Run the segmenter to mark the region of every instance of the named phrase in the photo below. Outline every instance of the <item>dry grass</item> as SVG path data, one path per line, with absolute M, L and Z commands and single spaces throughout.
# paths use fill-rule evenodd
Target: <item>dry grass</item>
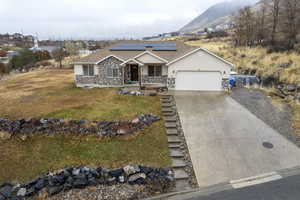
M 109 168 L 121 167 L 127 164 L 141 164 L 159 167 L 170 167 L 170 161 L 166 135 L 164 127 L 164 121 L 159 121 L 138 134 L 127 137 L 115 138 L 108 138 L 100 140 L 96 137 L 52 136 L 41 136 L 29 138 L 25 141 L 20 141 L 17 137 L 7 141 L 0 141 L 0 182 L 5 181 L 23 181 L 28 180 L 48 171 L 56 170 L 67 166 L 86 165 L 95 166 L 100 165 Z M 74 82 L 72 70 L 41 70 L 34 72 L 18 75 L 6 81 L 0 82 L 0 116 L 12 118 L 31 117 L 59 117 L 73 119 L 107 120 L 130 119 L 140 114 L 151 113 L 161 116 L 161 105 L 159 97 L 147 97 L 125 96 L 118 95 L 116 89 L 84 89 L 76 88 L 73 84 Z
M 294 110 L 294 128 L 297 136 L 300 137 L 300 105 L 298 104 L 299 105 L 294 104 L 293 106 Z
M 223 39 L 204 39 L 197 41 L 186 42 L 187 44 L 204 48 L 209 50 L 228 60 L 236 65 L 237 69 L 253 69 L 257 70 L 257 75 L 279 77 L 281 81 L 288 82 L 286 83 L 296 84 L 300 86 L 300 55 L 296 51 L 292 52 L 276 53 L 272 53 L 268 54 L 266 48 L 262 47 L 233 47 L 229 39 L 227 38 Z M 288 67 L 284 68 L 280 67 L 280 65 L 290 63 Z

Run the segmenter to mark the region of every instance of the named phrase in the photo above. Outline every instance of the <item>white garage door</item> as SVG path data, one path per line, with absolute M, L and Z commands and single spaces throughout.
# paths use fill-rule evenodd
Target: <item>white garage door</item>
M 182 71 L 177 73 L 176 82 L 176 90 L 181 90 L 202 91 L 221 91 L 222 89 L 222 76 L 220 72 L 198 72 L 186 71 Z

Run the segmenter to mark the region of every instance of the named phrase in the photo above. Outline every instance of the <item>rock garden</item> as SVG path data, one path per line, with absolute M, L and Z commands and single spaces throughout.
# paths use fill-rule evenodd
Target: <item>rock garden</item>
M 0 139 L 8 139 L 14 135 L 21 135 L 44 134 L 50 134 L 71 133 L 87 135 L 110 136 L 124 135 L 131 134 L 144 129 L 145 127 L 149 126 L 155 122 L 161 120 L 158 116 L 150 114 L 145 114 L 137 117 L 132 120 L 103 121 L 72 120 L 68 120 L 53 118 L 27 118 L 15 120 L 11 120 L 6 118 L 0 118 Z
M 0 185 L 0 200 L 12 199 L 17 200 L 36 197 L 44 199 L 60 193 L 65 193 L 73 189 L 86 189 L 92 187 L 99 192 L 93 194 L 96 195 L 103 192 L 103 186 L 106 186 L 111 189 L 112 185 L 123 190 L 117 192 L 120 199 L 127 199 L 128 195 L 128 190 L 126 193 L 126 188 L 119 185 L 125 185 L 133 188 L 134 185 L 143 186 L 143 191 L 144 195 L 148 194 L 148 195 L 160 192 L 165 192 L 174 186 L 174 174 L 172 170 L 164 168 L 154 168 L 145 166 L 133 165 L 129 165 L 122 168 L 110 170 L 100 167 L 96 168 L 82 167 L 72 167 L 63 169 L 53 173 L 48 173 L 28 182 L 21 184 L 4 183 Z M 110 194 L 110 197 L 104 199 L 115 199 L 114 194 Z M 102 185 L 102 189 L 98 188 Z

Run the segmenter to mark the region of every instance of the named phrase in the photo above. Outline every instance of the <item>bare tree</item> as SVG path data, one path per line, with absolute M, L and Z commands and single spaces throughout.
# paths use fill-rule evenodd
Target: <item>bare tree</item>
M 272 24 L 271 37 L 271 44 L 274 45 L 275 45 L 276 41 L 276 35 L 279 23 L 279 19 L 280 9 L 281 1 L 283 0 L 270 0 L 270 8 L 272 20 Z
M 283 33 L 285 36 L 285 38 L 288 42 L 288 47 L 293 49 L 296 42 L 297 32 L 297 20 L 299 8 L 299 0 L 285 0 L 284 2 L 283 0 L 282 11 L 282 25 Z
M 258 44 L 263 44 L 261 43 L 267 39 L 268 21 L 268 0 L 262 0 L 260 6 L 259 10 L 256 12 L 257 20 L 257 26 L 256 31 L 257 29 L 256 35 L 256 39 Z
M 250 7 L 244 7 L 246 8 L 240 10 L 239 13 L 234 19 L 235 32 L 234 36 L 236 45 L 240 45 L 253 46 L 255 42 L 255 22 L 256 20 L 253 12 L 252 12 Z

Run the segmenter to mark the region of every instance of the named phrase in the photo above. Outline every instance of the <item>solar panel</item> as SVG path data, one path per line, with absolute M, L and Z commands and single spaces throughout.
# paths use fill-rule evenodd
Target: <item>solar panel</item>
M 166 46 L 162 47 L 155 47 L 154 46 L 153 51 L 176 51 L 177 49 L 175 45 L 175 47 L 171 46 L 168 47 Z
M 109 49 L 112 51 L 145 51 L 147 47 L 148 48 L 153 48 L 154 51 L 175 51 L 177 50 L 176 43 L 121 43 Z
M 117 45 L 112 47 L 110 50 L 115 51 L 127 51 L 125 50 L 130 51 L 144 51 L 145 49 L 144 45 L 143 45 L 136 43 L 121 43 Z

